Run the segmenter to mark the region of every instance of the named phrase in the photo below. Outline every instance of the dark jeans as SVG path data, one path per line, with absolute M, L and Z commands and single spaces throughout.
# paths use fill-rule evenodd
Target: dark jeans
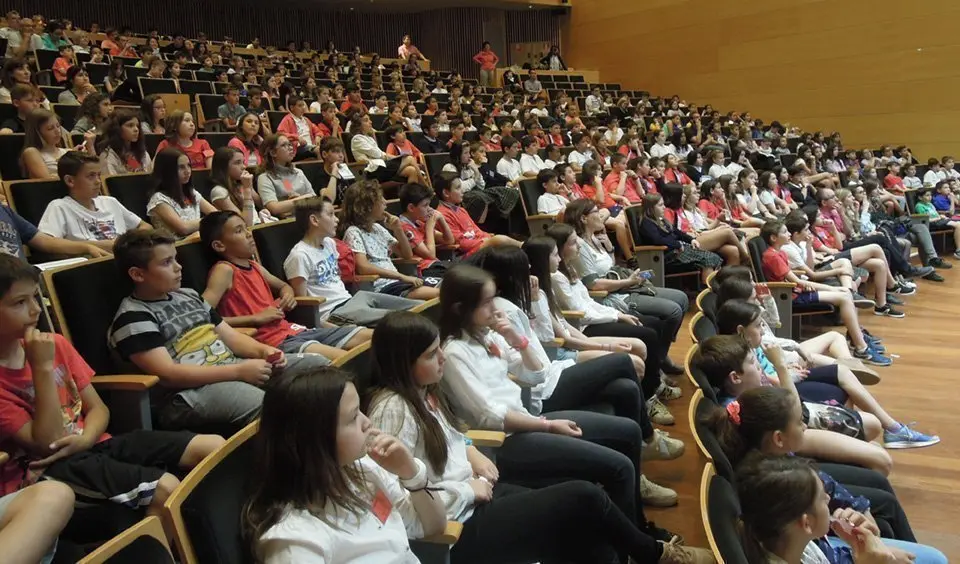
M 888 479 L 876 471 L 856 466 L 832 463 L 818 463 L 819 468 L 830 475 L 838 482 L 848 489 L 852 494 L 866 497 L 871 503 L 870 512 L 877 522 L 882 537 L 911 542 L 916 542 L 916 538 L 909 523 L 908 519 Z
M 910 263 L 904 258 L 899 245 L 895 248 L 889 240 L 883 235 L 876 234 L 853 241 L 847 240 L 842 247 L 844 251 L 854 248 L 865 246 L 871 244 L 876 244 L 881 247 L 887 260 L 890 269 L 893 274 L 904 274 L 910 271 Z
M 580 438 L 540 432 L 526 432 L 511 434 L 497 451 L 497 463 L 502 481 L 536 488 L 572 480 L 584 480 L 601 485 L 614 504 L 629 518 L 641 526 L 646 525 L 637 481 L 640 474 L 641 430 L 637 423 L 626 418 L 581 411 L 561 411 L 544 414 L 547 419 L 571 419 L 579 425 L 583 433 Z
M 645 372 L 641 384 L 642 395 L 646 398 L 652 398 L 661 384 L 660 369 L 663 353 L 669 346 L 671 337 L 666 337 L 658 333 L 657 329 L 650 325 L 661 325 L 660 321 L 644 318 L 640 320 L 645 326 L 634 326 L 627 323 L 619 322 L 602 323 L 588 326 L 583 329 L 583 333 L 589 337 L 608 337 L 635 338 L 641 340 L 646 345 L 648 354 L 645 363 Z
M 542 412 L 546 413 L 567 410 L 583 409 L 596 404 L 612 404 L 616 416 L 628 418 L 638 423 L 645 439 L 653 436 L 653 427 L 648 417 L 643 395 L 636 377 L 633 364 L 627 354 L 610 354 L 581 364 L 577 364 L 563 371 L 555 389 L 549 399 L 543 400 Z
M 593 564 L 613 561 L 612 547 L 639 562 L 658 562 L 663 548 L 652 538 L 643 533 L 613 504 L 602 488 L 588 482 L 577 480 L 533 490 L 502 482 L 495 486 L 492 501 L 475 507 L 474 513 L 464 524 L 459 540 L 452 548 L 450 554 L 452 564 L 522 564 L 544 560 Z

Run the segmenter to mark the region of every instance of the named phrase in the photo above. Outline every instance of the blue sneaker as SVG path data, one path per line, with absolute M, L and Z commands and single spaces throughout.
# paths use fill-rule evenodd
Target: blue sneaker
M 884 356 L 878 351 L 868 344 L 868 345 L 863 351 L 854 351 L 854 356 L 867 363 L 879 366 L 890 366 L 892 363 L 892 359 Z
M 875 336 L 871 333 L 865 328 L 861 327 L 861 332 L 863 335 L 865 340 L 869 343 L 878 343 L 883 342 L 881 338 Z
M 917 448 L 929 446 L 936 444 L 940 442 L 940 438 L 935 435 L 926 435 L 910 428 L 906 425 L 900 423 L 900 429 L 897 431 L 884 431 L 884 446 L 889 449 L 896 449 Z
M 884 345 L 878 341 L 876 342 L 872 342 L 868 341 L 867 346 L 871 349 L 881 354 L 886 354 L 886 349 Z

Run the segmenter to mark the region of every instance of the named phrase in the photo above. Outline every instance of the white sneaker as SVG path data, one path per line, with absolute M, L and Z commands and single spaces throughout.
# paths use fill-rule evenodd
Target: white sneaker
M 648 479 L 644 475 L 640 475 L 640 489 L 642 500 L 644 504 L 656 507 L 670 507 L 678 504 L 678 496 L 675 490 L 656 484 Z
M 670 385 L 663 380 L 656 393 L 659 398 L 663 401 L 668 401 L 678 399 L 682 396 L 682 390 L 678 387 Z
M 649 417 L 652 422 L 661 425 L 671 425 L 675 424 L 675 419 L 668 409 L 661 401 L 659 397 L 654 396 L 654 397 L 647 400 L 646 405 Z
M 641 461 L 664 460 L 673 460 L 680 457 L 685 452 L 685 445 L 681 440 L 670 437 L 668 433 L 659 429 L 654 429 L 654 433 L 650 440 L 642 443 Z

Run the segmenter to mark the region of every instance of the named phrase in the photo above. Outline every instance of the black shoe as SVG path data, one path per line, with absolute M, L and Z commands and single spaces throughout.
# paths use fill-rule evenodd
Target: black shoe
M 669 375 L 682 375 L 685 373 L 683 368 L 677 365 L 667 356 L 661 363 L 661 370 L 665 373 Z
M 897 298 L 895 294 L 891 292 L 886 292 L 886 300 L 888 304 L 895 305 L 904 305 L 904 302 L 898 298 Z
M 673 533 L 665 529 L 657 527 L 653 521 L 648 521 L 643 531 L 655 540 L 667 543 L 683 544 L 683 538 L 680 534 Z
M 922 277 L 924 278 L 922 279 L 938 282 L 944 282 L 945 280 L 944 278 L 935 272 L 934 272 Z
M 626 266 L 631 269 L 635 269 L 639 268 L 639 266 L 638 261 L 636 256 L 632 256 L 634 257 L 631 257 L 625 261 Z
M 942 258 L 938 257 L 934 257 L 928 261 L 928 265 L 940 269 L 950 269 L 954 267 L 949 263 L 945 262 Z
M 921 267 L 911 267 L 910 271 L 904 275 L 906 278 L 923 277 L 929 274 L 934 271 L 933 267 L 927 266 Z

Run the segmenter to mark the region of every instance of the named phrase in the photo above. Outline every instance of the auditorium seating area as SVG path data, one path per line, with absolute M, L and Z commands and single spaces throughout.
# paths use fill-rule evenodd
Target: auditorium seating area
M 528 95 L 522 87 L 530 71 L 518 69 L 516 85 L 484 86 L 447 69 L 411 68 L 407 61 L 370 54 L 289 53 L 209 40 L 209 54 L 229 51 L 257 74 L 259 86 L 270 91 L 266 78 L 275 76 L 301 94 L 309 79 L 339 108 L 344 87 L 357 85 L 365 108 L 374 108 L 379 95 L 387 96 L 389 114 L 370 114 L 380 149 L 387 150 L 386 128 L 398 122 L 416 147 L 424 144 L 427 127 L 438 118 L 424 114 L 434 99 L 448 119 L 468 125 L 463 139 L 487 145 L 486 160 L 494 164 L 503 156 L 499 131 L 509 122 L 517 139 L 528 133 L 545 140 L 538 156 L 547 160 L 551 126 L 559 124 L 564 158 L 574 151 L 571 133 L 603 138 L 614 119 L 627 138 L 634 132 L 641 142 L 637 150 L 616 141 L 600 157 L 607 171 L 611 154 L 654 154 L 668 145 L 684 167 L 709 168 L 709 164 L 696 165 L 696 155 L 722 150 L 725 166 L 739 162 L 759 173 L 789 169 L 802 160 L 809 173 L 823 172 L 823 162 L 805 152 L 841 143 L 841 133 L 806 132 L 775 121 L 766 123 L 739 112 L 721 113 L 704 100 L 689 103 L 670 93 L 630 90 L 617 83 L 588 83 L 581 74 L 541 72 L 542 94 Z M 239 534 L 243 496 L 249 485 L 252 451 L 249 440 L 257 433 L 257 422 L 239 432 L 185 476 L 160 515 L 89 514 L 103 525 L 91 535 L 62 538 L 65 554 L 83 554 L 81 563 L 120 562 L 240 563 L 254 561 Z M 132 374 L 114 357 L 105 338 L 121 299 L 130 292 L 130 282 L 109 256 L 43 270 L 44 324 L 69 340 L 97 374 L 92 383 L 111 407 L 111 433 L 155 427 L 149 396 L 158 390 L 156 376 Z M 164 50 L 160 57 L 165 66 L 163 78 L 150 77 L 138 57 L 103 56 L 102 63 L 91 62 L 89 53 L 77 52 L 77 61 L 100 91 L 112 65 L 122 63 L 127 77 L 113 97 L 116 110 L 137 110 L 144 96 L 160 95 L 168 108 L 192 112 L 201 138 L 215 150 L 226 145 L 234 135 L 217 115 L 230 82 L 218 82 L 216 76 L 232 68 L 234 58 L 219 60 L 206 69 L 201 62 L 186 62 L 175 79 L 168 72 L 176 62 L 176 52 Z M 747 560 L 734 536 L 739 512 L 730 464 L 698 418 L 718 399 L 689 363 L 697 344 L 686 354 L 684 389 L 694 391 L 686 419 L 677 414 L 678 426 L 688 425 L 702 458 L 702 475 L 698 475 L 699 506 L 708 544 L 718 562 L 743 563 Z M 693 299 L 682 332 L 696 343 L 716 334 L 715 294 L 701 282 L 699 270 L 666 270 L 663 246 L 653 246 L 640 235 L 641 206 L 635 203 L 623 209 L 638 267 L 650 271 L 654 286 L 682 289 Z M 28 179 L 20 158 L 27 133 L 0 134 L 0 195 L 17 214 L 36 226 L 50 203 L 68 194 L 59 179 Z M 792 304 L 793 283 L 770 283 L 783 324 L 776 334 L 799 340 L 801 333 L 833 323 L 835 310 L 827 305 L 804 306 Z M 300 237 L 292 218 L 254 226 L 251 233 L 265 270 L 284 280 L 283 260 Z M 869 166 L 882 183 L 890 159 L 916 163 L 916 176 L 923 179 L 929 167 L 906 150 L 890 158 L 889 147 L 858 147 L 857 158 L 835 173 L 839 187 L 863 185 L 859 173 Z M 78 106 L 56 102 L 67 86 L 56 84 L 53 71 L 59 52 L 39 48 L 29 59 L 35 82 L 68 132 L 76 125 Z M 104 176 L 101 190 L 148 223 L 149 172 Z M 537 199 L 543 192 L 535 177 L 519 181 L 520 201 L 509 235 L 525 238 L 544 234 L 557 218 L 537 213 Z M 211 264 L 196 236 L 177 243 L 178 259 L 183 267 L 183 285 L 202 293 Z M 458 541 L 461 525 L 451 520 L 443 534 L 410 544 L 423 563 L 449 562 L 449 547 Z M 361 396 L 369 383 L 370 345 L 356 347 L 333 363 L 357 374 Z M 354 158 L 347 129 L 354 111 L 336 112 L 340 128 L 333 134 L 344 139 L 349 170 L 360 180 L 368 163 Z M 426 152 L 417 160 L 428 187 L 450 158 L 449 153 Z M 265 100 L 267 123 L 274 132 L 288 112 L 280 90 Z M 938 250 L 945 256 L 955 252 L 952 226 L 930 229 Z M 493 451 L 504 441 L 504 432 L 469 431 L 473 444 Z M 304 159 L 295 163 L 316 189 L 323 170 L 322 159 Z M 193 169 L 193 186 L 208 199 L 212 187 L 209 168 Z M 431 92 L 436 81 L 477 92 L 462 102 L 449 94 Z M 399 214 L 398 183 L 384 184 L 388 212 Z M 763 282 L 760 240 L 748 241 L 758 281 Z M 361 276 L 345 281 L 352 292 L 370 288 L 377 276 Z M 907 214 L 924 221 L 915 211 L 919 189 L 906 189 Z M 144 133 L 148 154 L 155 155 L 164 135 Z M 436 321 L 439 309 L 436 298 L 415 311 Z M 309 298 L 290 317 L 312 324 Z M 15 106 L 0 102 L 0 122 L 18 116 Z M 128 43 L 136 49 L 148 43 L 148 36 L 132 33 Z M 30 263 L 65 258 L 30 251 Z M 457 246 L 439 246 L 438 257 L 458 257 Z M 245 89 L 255 85 L 238 79 L 241 106 L 249 104 Z M 530 113 L 536 98 L 543 97 L 548 115 Z M 83 134 L 67 135 L 67 148 L 81 148 Z M 324 122 L 324 115 L 310 110 L 305 116 L 316 125 Z M 102 43 L 105 34 L 83 34 L 92 46 Z M 436 140 L 446 146 L 453 133 L 442 128 Z M 865 167 L 859 159 L 864 148 L 876 157 Z M 308 106 L 318 100 L 309 90 L 303 94 Z M 163 50 L 172 40 L 160 36 L 158 45 Z M 327 68 L 336 68 L 337 80 L 327 78 Z M 772 141 L 772 148 L 757 147 L 761 140 Z M 413 267 L 396 260 L 402 273 Z M 575 321 L 579 312 L 564 312 Z M 79 30 L 66 35 L 77 41 Z M 408 106 L 416 110 L 407 121 Z M 489 129 L 494 137 L 481 138 Z

